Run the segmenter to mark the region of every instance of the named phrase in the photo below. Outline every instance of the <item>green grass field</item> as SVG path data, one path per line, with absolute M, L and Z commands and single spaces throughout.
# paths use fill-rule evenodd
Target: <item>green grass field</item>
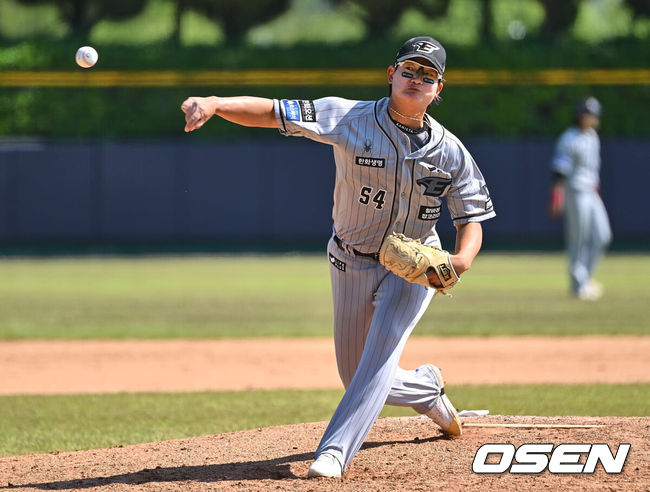
M 40 396 L 0 396 L 0 457 L 60 450 L 81 450 L 220 433 L 260 427 L 329 420 L 342 394 L 341 390 L 295 391 L 199 392 L 195 393 Z M 467 409 L 489 408 L 492 414 L 517 415 L 557 415 L 635 416 L 648 415 L 650 384 L 618 385 L 457 386 L 449 389 L 450 397 L 456 406 Z M 414 416 L 412 409 L 386 406 L 381 416 Z
M 332 315 L 327 259 L 320 255 L 262 256 L 26 259 L 0 260 L 0 339 L 223 338 L 261 336 L 330 336 Z M 202 435 L 267 426 L 329 419 L 342 393 L 338 391 L 251 391 L 220 393 L 23 396 L 0 396 L 0 456 L 102 447 Z M 650 298 L 650 255 L 608 255 L 597 274 L 607 293 L 599 303 L 584 303 L 568 298 L 564 258 L 558 254 L 484 254 L 480 255 L 454 292 L 454 297 L 436 299 L 416 329 L 416 335 L 650 334 L 647 305 Z M 489 386 L 457 386 L 448 391 L 459 408 L 487 408 L 499 414 L 625 416 L 650 414 L 650 384 L 602 385 Z M 410 409 L 386 407 L 383 416 L 414 415 Z
M 272 256 L 151 257 L 131 258 L 17 259 L 0 260 L 0 339 L 189 338 L 224 338 L 262 336 L 330 336 L 332 323 L 332 309 L 327 260 L 321 255 L 282 255 Z M 416 329 L 414 335 L 512 335 L 535 334 L 571 335 L 584 334 L 650 334 L 650 320 L 647 315 L 650 296 L 650 255 L 608 255 L 599 269 L 598 277 L 606 289 L 606 296 L 597 303 L 579 302 L 569 297 L 564 258 L 558 254 L 481 254 L 455 290 L 453 298 L 440 297 L 435 300 Z

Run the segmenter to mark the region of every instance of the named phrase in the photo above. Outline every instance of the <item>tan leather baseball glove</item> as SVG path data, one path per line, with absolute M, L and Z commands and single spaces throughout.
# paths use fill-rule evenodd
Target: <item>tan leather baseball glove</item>
M 460 279 L 451 263 L 448 251 L 432 246 L 424 245 L 418 240 L 409 238 L 402 234 L 391 233 L 383 243 L 379 252 L 379 261 L 386 269 L 412 283 L 416 283 L 435 289 L 439 292 L 444 293 L 455 285 Z M 429 268 L 433 268 L 441 283 L 440 287 L 431 284 L 426 274 Z

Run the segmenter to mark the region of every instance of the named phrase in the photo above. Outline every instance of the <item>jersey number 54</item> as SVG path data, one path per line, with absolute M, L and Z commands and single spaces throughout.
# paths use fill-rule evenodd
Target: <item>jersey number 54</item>
M 373 197 L 373 188 L 365 186 L 361 189 L 359 200 L 361 204 L 368 205 L 372 199 L 376 209 L 382 209 L 384 204 L 385 200 L 386 191 L 381 189 L 376 192 Z

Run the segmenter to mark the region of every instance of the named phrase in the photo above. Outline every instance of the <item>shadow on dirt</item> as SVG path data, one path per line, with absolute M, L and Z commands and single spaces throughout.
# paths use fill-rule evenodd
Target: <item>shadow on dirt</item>
M 145 469 L 135 472 L 103 477 L 91 477 L 61 481 L 25 484 L 10 484 L 0 488 L 0 490 L 31 487 L 46 490 L 57 490 L 82 489 L 120 484 L 135 485 L 151 483 L 186 482 L 215 482 L 296 479 L 306 479 L 306 476 L 297 476 L 291 471 L 290 464 L 293 463 L 314 460 L 314 452 L 294 454 L 270 460 L 228 463 L 211 465 L 166 467 L 157 467 L 153 469 Z M 398 444 L 423 444 L 448 439 L 443 436 L 436 436 L 428 438 L 421 439 L 368 442 L 363 445 L 361 449 L 367 449 Z

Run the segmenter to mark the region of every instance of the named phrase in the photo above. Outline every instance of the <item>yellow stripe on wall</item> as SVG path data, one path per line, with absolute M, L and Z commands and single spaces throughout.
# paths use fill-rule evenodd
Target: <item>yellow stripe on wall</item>
M 207 70 L 182 71 L 178 70 L 120 71 L 90 69 L 73 71 L 0 71 L 0 87 L 223 87 L 252 86 L 383 86 L 387 84 L 385 71 L 372 69 L 360 70 L 331 69 Z M 650 69 L 589 69 L 581 70 L 559 69 L 533 70 L 502 70 L 450 69 L 445 74 L 446 84 L 456 86 L 546 86 L 569 85 L 650 85 Z

